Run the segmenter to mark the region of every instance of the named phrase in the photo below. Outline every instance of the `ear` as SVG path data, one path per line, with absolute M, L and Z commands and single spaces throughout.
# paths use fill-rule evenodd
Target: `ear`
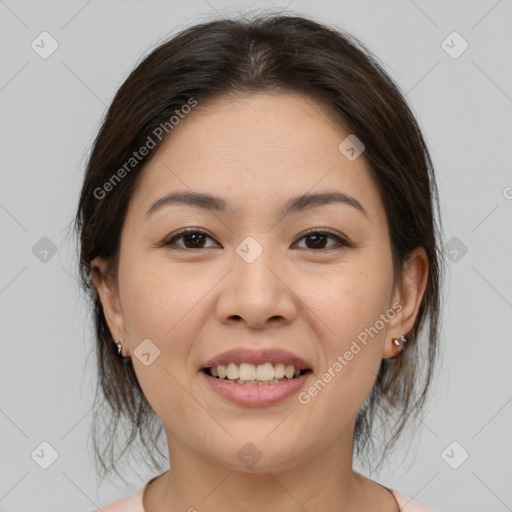
M 108 277 L 106 272 L 108 264 L 108 260 L 100 257 L 96 257 L 91 262 L 91 272 L 96 289 L 103 308 L 104 314 L 113 339 L 116 341 L 126 336 L 125 322 L 119 298 L 119 292 L 117 282 L 109 276 Z
M 393 295 L 392 304 L 398 304 L 402 307 L 388 324 L 388 339 L 386 339 L 383 354 L 383 358 L 393 358 L 399 356 L 398 348 L 392 343 L 392 338 L 398 338 L 403 334 L 407 334 L 414 326 L 426 287 L 428 275 L 428 258 L 423 247 L 418 247 L 411 252 L 404 263 L 403 271 L 401 277 L 394 290 Z

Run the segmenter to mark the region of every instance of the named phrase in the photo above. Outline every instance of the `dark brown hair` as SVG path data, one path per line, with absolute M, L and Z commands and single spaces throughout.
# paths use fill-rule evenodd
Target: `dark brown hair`
M 395 280 L 400 277 L 406 257 L 415 247 L 424 247 L 429 261 L 428 281 L 415 326 L 407 335 L 407 348 L 399 358 L 382 361 L 375 385 L 357 416 L 354 445 L 356 456 L 379 451 L 382 457 L 393 446 L 406 425 L 423 407 L 432 378 L 438 349 L 442 256 L 439 248 L 440 220 L 437 189 L 431 160 L 421 131 L 402 94 L 374 56 L 355 38 L 337 29 L 300 16 L 267 14 L 249 18 L 215 20 L 196 25 L 182 31 L 150 52 L 136 67 L 118 90 L 106 114 L 92 148 L 85 175 L 74 226 L 78 234 L 79 266 L 82 287 L 91 303 L 95 328 L 95 344 L 99 376 L 92 429 L 97 467 L 102 476 L 118 469 L 117 462 L 138 436 L 147 455 L 161 469 L 152 453 L 164 426 L 148 403 L 137 380 L 131 360 L 123 365 L 114 351 L 114 342 L 92 279 L 91 260 L 97 256 L 108 258 L 110 263 L 107 275 L 116 280 L 121 228 L 142 168 L 156 152 L 161 142 L 153 135 L 179 110 L 192 99 L 199 104 L 229 94 L 250 94 L 254 92 L 294 92 L 319 102 L 365 144 L 364 158 L 378 187 L 387 214 Z M 122 174 L 122 181 L 105 187 L 140 147 L 146 145 L 149 137 L 157 144 L 142 161 Z M 121 417 L 127 420 L 129 431 L 124 439 L 119 427 Z M 100 197 L 104 192 L 108 188 L 108 200 Z M 426 335 L 420 344 L 419 333 Z

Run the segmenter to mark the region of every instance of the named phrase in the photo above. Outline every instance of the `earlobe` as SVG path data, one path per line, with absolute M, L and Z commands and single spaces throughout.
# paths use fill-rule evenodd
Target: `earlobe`
M 90 263 L 91 273 L 100 301 L 102 305 L 105 317 L 113 339 L 117 340 L 123 336 L 125 332 L 124 323 L 124 318 L 121 310 L 117 285 L 111 277 L 107 276 L 108 260 L 100 257 L 95 257 Z

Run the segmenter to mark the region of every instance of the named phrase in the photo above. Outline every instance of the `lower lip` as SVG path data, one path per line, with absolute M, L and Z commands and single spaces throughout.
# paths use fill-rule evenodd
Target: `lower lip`
M 293 379 L 276 384 L 262 385 L 243 385 L 212 377 L 205 372 L 200 372 L 214 391 L 231 402 L 241 405 L 253 407 L 270 405 L 278 402 L 298 392 L 312 372 L 308 372 Z

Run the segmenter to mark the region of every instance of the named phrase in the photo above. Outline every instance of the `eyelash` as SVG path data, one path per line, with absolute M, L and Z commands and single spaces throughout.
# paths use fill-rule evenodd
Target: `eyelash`
M 301 236 L 300 240 L 312 235 L 324 235 L 334 239 L 338 242 L 338 249 L 346 247 L 354 247 L 346 239 L 328 230 L 316 229 L 311 229 Z M 204 235 L 213 240 L 213 238 L 205 232 L 199 229 L 188 228 L 175 234 L 164 242 L 163 246 L 169 247 L 175 244 L 176 241 L 190 234 L 197 234 Z M 333 250 L 332 246 L 331 248 L 315 249 L 305 249 L 307 250 L 311 250 L 315 252 L 324 252 Z M 178 246 L 177 249 L 188 251 L 199 250 L 203 248 L 192 249 Z M 205 249 L 211 248 L 210 246 Z

